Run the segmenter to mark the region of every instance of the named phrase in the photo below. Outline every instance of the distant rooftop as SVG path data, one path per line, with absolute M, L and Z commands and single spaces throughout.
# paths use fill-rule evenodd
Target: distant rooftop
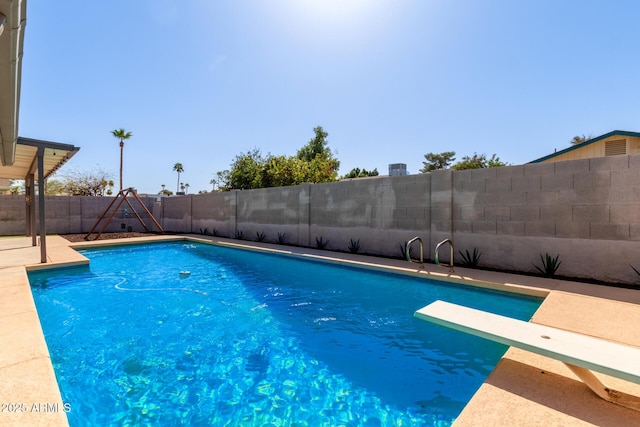
M 640 133 L 636 132 L 624 131 L 619 130 L 615 130 L 610 132 L 588 140 L 584 142 L 579 144 L 573 145 L 565 149 L 557 151 L 551 154 L 541 157 L 530 162 L 531 163 L 539 163 L 544 162 L 559 156 L 563 155 L 572 151 L 582 149 L 588 146 L 613 136 L 622 136 L 640 138 Z
M 389 176 L 403 176 L 408 175 L 407 169 L 407 165 L 403 163 L 397 163 L 393 164 L 389 164 Z

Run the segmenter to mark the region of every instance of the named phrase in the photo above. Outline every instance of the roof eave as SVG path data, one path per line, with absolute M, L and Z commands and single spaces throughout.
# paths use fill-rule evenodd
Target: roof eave
M 6 20 L 0 39 L 0 92 L 4 95 L 0 99 L 0 163 L 4 166 L 11 166 L 15 160 L 15 153 L 18 136 L 18 129 L 21 77 L 22 61 L 24 41 L 24 30 L 26 23 L 26 0 L 0 0 L 0 13 L 5 16 Z
M 627 136 L 632 137 L 636 137 L 640 138 L 640 133 L 636 132 L 624 131 L 619 130 L 615 130 L 591 139 L 583 143 L 578 144 L 574 145 L 562 150 L 558 151 L 546 156 L 541 157 L 528 163 L 540 163 L 566 153 L 589 145 L 610 137 L 616 135 Z

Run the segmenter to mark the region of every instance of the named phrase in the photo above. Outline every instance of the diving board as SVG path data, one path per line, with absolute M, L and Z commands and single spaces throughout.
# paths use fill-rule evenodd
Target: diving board
M 507 345 L 515 347 L 558 360 L 564 363 L 587 385 L 600 397 L 611 402 L 640 411 L 640 397 L 613 390 L 604 385 L 590 371 L 594 371 L 635 383 L 640 385 L 640 348 L 633 347 L 593 337 L 538 324 L 523 321 L 438 300 L 416 311 L 414 316 L 420 319 Z

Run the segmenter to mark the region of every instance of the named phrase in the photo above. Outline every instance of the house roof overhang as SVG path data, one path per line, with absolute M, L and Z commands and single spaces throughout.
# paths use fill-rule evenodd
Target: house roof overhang
M 39 179 L 39 174 L 37 165 L 38 151 L 42 151 L 44 167 L 42 173 L 45 180 L 61 167 L 74 155 L 79 151 L 79 147 L 71 145 L 27 138 L 19 137 L 16 144 L 15 153 L 15 160 L 11 166 L 0 166 L 0 178 L 19 179 L 27 179 L 32 173 L 35 179 Z
M 10 166 L 14 163 L 15 159 L 18 136 L 18 124 L 23 46 L 24 42 L 24 30 L 26 23 L 26 0 L 0 0 L 0 95 L 0 145 L 0 166 Z
M 539 158 L 534 160 L 528 163 L 540 163 L 571 151 L 576 150 L 616 135 L 634 137 L 640 137 L 640 133 L 627 131 L 614 130 L 610 132 L 591 139 L 583 143 L 573 145 L 567 148 Z

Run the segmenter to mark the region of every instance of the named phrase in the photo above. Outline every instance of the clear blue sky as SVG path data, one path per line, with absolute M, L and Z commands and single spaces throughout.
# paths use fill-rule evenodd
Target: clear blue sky
M 210 188 L 216 172 L 228 168 L 236 155 L 258 147 L 264 154 L 292 155 L 312 138 L 314 126 L 321 125 L 329 133 L 328 142 L 341 162 L 340 175 L 357 166 L 387 174 L 389 163 L 407 163 L 410 173 L 418 173 L 427 152 L 455 151 L 458 158 L 475 153 L 495 154 L 511 164 L 522 164 L 567 146 L 574 134 L 600 135 L 615 129 L 640 131 L 640 1 L 418 0 L 111 0 L 107 1 L 61 0 L 28 2 L 23 64 L 19 135 L 77 145 L 81 150 L 63 169 L 86 171 L 99 167 L 112 174 L 117 186 L 119 147 L 110 130 L 123 127 L 134 134 L 125 144 L 124 184 L 145 193 L 157 193 L 163 184 L 175 192 L 177 176 L 172 167 L 178 161 L 185 167 L 180 181 L 190 184 L 190 194 Z

